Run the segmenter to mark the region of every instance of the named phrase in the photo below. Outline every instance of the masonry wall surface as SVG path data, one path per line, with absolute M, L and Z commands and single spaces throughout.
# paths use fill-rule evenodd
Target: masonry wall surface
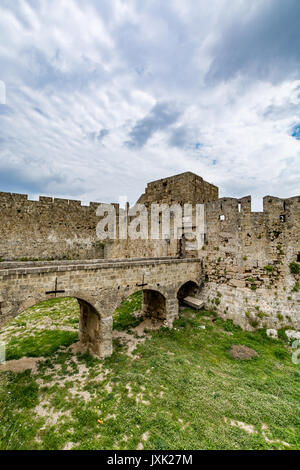
M 146 205 L 153 203 L 166 203 L 170 205 L 174 203 L 182 204 L 189 203 L 193 204 L 210 202 L 218 199 L 218 187 L 215 186 L 205 181 L 199 176 L 191 172 L 186 172 L 181 174 L 162 179 L 149 183 L 148 184 L 145 193 L 139 198 L 138 203 L 142 203 Z
M 300 275 L 290 273 L 290 264 L 299 262 L 300 248 L 300 196 L 284 199 L 268 196 L 264 197 L 264 209 L 262 213 L 251 212 L 251 198 L 248 196 L 241 199 L 223 198 L 205 205 L 206 223 L 206 242 L 199 255 L 203 260 L 206 280 L 202 295 L 206 303 L 206 307 L 214 310 L 225 318 L 231 318 L 245 328 L 266 326 L 280 328 L 286 326 L 300 327 Z
M 240 198 L 218 198 L 218 188 L 192 173 L 188 172 L 149 183 L 145 192 L 138 201 L 149 207 L 151 203 L 183 204 L 188 203 L 205 205 L 205 243 L 203 248 L 196 252 L 180 250 L 180 241 L 174 238 L 159 240 L 105 240 L 103 244 L 96 236 L 96 226 L 100 219 L 96 216 L 97 202 L 83 207 L 79 201 L 60 200 L 42 197 L 39 201 L 28 201 L 27 196 L 0 192 L 0 256 L 4 260 L 19 260 L 23 258 L 69 258 L 78 259 L 158 258 L 183 256 L 202 260 L 205 277 L 201 294 L 207 308 L 214 309 L 220 315 L 231 318 L 246 329 L 267 325 L 276 327 L 291 326 L 299 328 L 300 298 L 300 275 L 291 273 L 290 263 L 300 263 L 300 196 L 285 199 L 269 196 L 264 197 L 264 212 L 251 212 L 251 196 Z M 12 265 L 3 262 L 0 267 L 7 269 Z M 115 205 L 117 216 L 120 206 Z M 59 270 L 64 267 L 60 263 Z
M 96 213 L 100 202 L 92 202 L 87 206 L 83 206 L 80 201 L 40 196 L 38 201 L 28 200 L 28 195 L 0 192 L 0 260 L 21 260 L 74 259 L 119 258 L 177 256 L 179 247 L 178 240 L 101 240 L 97 238 L 96 228 L 101 219 Z M 218 199 L 218 188 L 189 171 L 182 174 L 156 181 L 148 184 L 145 194 L 137 201 L 148 206 L 152 202 L 174 204 L 195 203 L 212 201 Z M 114 204 L 117 219 L 119 214 L 119 204 Z
M 6 193 L 0 193 L 0 260 L 15 260 L 24 258 L 31 259 L 57 259 L 61 258 L 74 259 L 103 258 L 103 246 L 96 237 L 96 226 L 99 219 L 95 214 L 99 203 L 92 203 L 88 206 L 82 206 L 80 201 L 40 197 L 38 201 L 30 201 L 26 195 Z
M 192 281 L 199 285 L 202 281 L 202 272 L 201 261 L 189 259 L 181 260 L 177 259 L 145 260 L 141 259 L 128 261 L 122 260 L 116 261 L 90 262 L 86 261 L 79 264 L 70 264 L 50 263 L 35 265 L 24 263 L 24 267 L 14 266 L 0 270 L 0 327 L 4 326 L 8 321 L 35 304 L 54 297 L 76 297 L 80 302 L 80 307 L 85 316 L 81 322 L 81 337 L 84 336 L 84 322 L 89 324 L 85 326 L 85 331 L 89 332 L 90 339 L 93 343 L 93 352 L 102 357 L 110 355 L 112 351 L 112 315 L 123 299 L 135 292 L 144 289 L 159 293 L 164 297 L 166 312 L 165 318 L 167 325 L 171 327 L 178 314 L 178 307 L 177 292 L 184 283 Z

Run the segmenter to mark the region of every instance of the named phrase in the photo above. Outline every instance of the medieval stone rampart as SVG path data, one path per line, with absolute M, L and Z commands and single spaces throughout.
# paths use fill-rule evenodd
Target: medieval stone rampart
M 96 225 L 98 221 L 96 210 L 100 203 L 92 203 L 88 206 L 83 206 L 80 201 L 53 198 L 49 197 L 40 197 L 38 201 L 28 200 L 27 195 L 8 193 L 1 192 L 0 197 L 0 259 L 5 260 L 36 259 L 57 259 L 62 258 L 75 259 L 98 258 L 103 257 L 103 246 L 96 237 Z
M 203 257 L 206 281 L 203 293 L 207 307 L 212 308 L 225 317 L 230 317 L 244 327 L 271 326 L 281 327 L 289 325 L 300 327 L 300 275 L 291 272 L 291 263 L 300 263 L 300 196 L 284 199 L 269 196 L 264 197 L 263 212 L 251 212 L 251 196 L 240 199 L 224 198 L 205 205 L 206 221 L 206 242 L 199 256 Z
M 205 279 L 200 293 L 207 309 L 212 309 L 225 318 L 231 318 L 246 329 L 261 326 L 281 327 L 288 326 L 300 327 L 300 274 L 296 272 L 300 263 L 300 196 L 283 199 L 270 196 L 264 198 L 263 212 L 251 212 L 251 196 L 240 198 L 218 198 L 218 188 L 193 173 L 189 172 L 149 183 L 145 192 L 138 201 L 149 208 L 151 203 L 168 204 L 205 204 L 205 245 L 197 252 L 183 249 L 182 241 L 173 237 L 159 240 L 98 240 L 95 228 L 100 220 L 96 213 L 99 202 L 84 206 L 78 201 L 40 197 L 39 201 L 30 201 L 26 195 L 0 193 L 0 257 L 2 269 L 9 269 L 9 261 L 18 263 L 22 260 L 79 259 L 91 260 L 108 259 L 154 258 L 175 257 L 200 258 L 203 264 Z M 115 203 L 116 216 L 121 208 Z M 290 268 L 295 263 L 296 271 Z

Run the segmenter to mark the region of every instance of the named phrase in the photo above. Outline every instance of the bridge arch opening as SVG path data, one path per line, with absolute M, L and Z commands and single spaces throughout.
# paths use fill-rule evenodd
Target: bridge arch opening
M 19 359 L 23 357 L 40 357 L 49 356 L 63 346 L 67 347 L 74 344 L 75 351 L 83 352 L 88 351 L 100 357 L 101 333 L 100 326 L 101 328 L 100 316 L 95 307 L 90 304 L 89 302 L 78 297 L 73 297 L 69 296 L 65 297 L 60 296 L 54 298 L 36 301 L 27 301 L 19 307 L 19 312 L 12 320 L 1 328 L 0 335 L 0 341 L 4 341 L 6 346 L 6 360 Z
M 167 313 L 166 308 L 166 300 L 165 296 L 158 291 L 149 289 L 145 289 L 143 292 L 143 304 L 142 308 L 143 316 L 157 320 L 164 321 L 166 318 Z
M 177 298 L 180 306 L 184 304 L 184 298 L 189 297 L 195 297 L 197 296 L 199 291 L 199 287 L 196 282 L 192 281 L 187 281 L 189 282 L 184 283 L 179 289 L 177 293 Z
M 120 330 L 118 331 L 127 330 L 137 327 L 142 320 L 142 311 L 143 295 L 141 290 L 134 292 L 122 299 L 118 307 L 114 310 L 113 315 L 113 330 Z
M 125 331 L 130 334 L 134 333 L 142 337 L 145 329 L 158 329 L 167 317 L 166 297 L 158 291 L 150 289 L 144 289 L 135 292 L 124 299 L 123 300 L 113 314 L 113 338 L 115 339 L 119 338 L 123 342 L 129 341 L 128 346 L 130 349 L 131 338 L 119 332 Z

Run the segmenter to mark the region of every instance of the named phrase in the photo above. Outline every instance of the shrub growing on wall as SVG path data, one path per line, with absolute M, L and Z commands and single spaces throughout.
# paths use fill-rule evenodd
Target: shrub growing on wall
M 293 274 L 300 274 L 300 264 L 295 262 L 291 262 L 293 263 L 290 263 L 289 268 L 290 266 L 290 272 Z

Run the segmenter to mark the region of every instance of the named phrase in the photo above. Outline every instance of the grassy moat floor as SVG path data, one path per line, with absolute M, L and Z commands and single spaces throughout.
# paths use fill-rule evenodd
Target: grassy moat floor
M 141 328 L 141 320 L 137 314 L 141 306 L 141 294 L 137 293 L 126 300 L 116 312 L 114 321 L 115 335 L 113 356 L 101 361 L 84 354 L 74 353 L 71 346 L 78 338 L 79 309 L 76 299 L 54 299 L 32 308 L 18 317 L 0 333 L 0 341 L 6 342 L 6 352 L 9 370 L 0 370 L 0 449 L 246 449 L 300 449 L 299 407 L 300 399 L 300 366 L 292 363 L 292 348 L 283 341 L 268 338 L 262 329 L 254 333 L 245 332 L 233 325 L 231 321 L 215 320 L 214 313 L 184 309 L 172 330 L 165 328 L 155 331 Z M 230 353 L 232 345 L 247 345 L 259 354 L 250 360 L 235 360 Z M 29 366 L 30 370 L 17 372 Z

